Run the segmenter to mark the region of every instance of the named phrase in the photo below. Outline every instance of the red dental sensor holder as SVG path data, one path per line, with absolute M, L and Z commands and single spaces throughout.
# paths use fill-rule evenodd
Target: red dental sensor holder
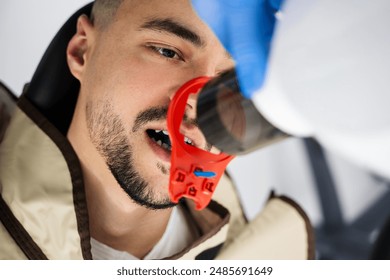
M 234 157 L 223 153 L 218 154 L 214 154 L 191 145 L 184 143 L 184 135 L 180 133 L 180 129 L 187 104 L 188 97 L 192 94 L 197 94 L 201 89 L 211 78 L 205 77 L 199 77 L 185 83 L 177 92 L 174 96 L 168 109 L 168 130 L 172 148 L 171 151 L 171 161 L 169 191 L 171 200 L 176 203 L 183 197 L 191 199 L 195 202 L 195 208 L 198 210 L 205 208 L 209 203 L 220 179 L 227 165 Z

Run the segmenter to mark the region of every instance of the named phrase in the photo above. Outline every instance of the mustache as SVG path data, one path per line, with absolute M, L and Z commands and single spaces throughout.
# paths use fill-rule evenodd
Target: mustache
M 152 107 L 145 110 L 139 113 L 136 117 L 132 130 L 132 132 L 136 132 L 143 126 L 149 122 L 154 121 L 167 120 L 168 106 L 164 106 L 162 107 Z M 184 114 L 183 119 L 184 123 L 188 125 L 192 125 L 198 127 L 198 123 L 196 119 L 191 119 L 186 115 L 188 114 Z
M 138 131 L 141 127 L 149 122 L 154 121 L 165 120 L 167 117 L 168 107 L 152 107 L 141 112 L 137 115 L 132 131 L 133 132 L 134 132 Z

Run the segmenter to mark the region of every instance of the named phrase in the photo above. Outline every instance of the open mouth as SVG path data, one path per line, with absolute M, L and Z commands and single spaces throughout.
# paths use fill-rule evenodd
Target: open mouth
M 147 130 L 146 131 L 147 135 L 158 145 L 162 147 L 164 149 L 170 152 L 172 148 L 171 142 L 169 136 L 169 134 L 167 130 L 157 130 L 149 129 Z M 184 142 L 189 145 L 193 145 L 193 141 L 187 137 L 184 137 Z

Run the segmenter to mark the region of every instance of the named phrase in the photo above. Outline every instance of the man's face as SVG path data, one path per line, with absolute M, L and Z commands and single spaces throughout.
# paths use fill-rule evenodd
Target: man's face
M 170 159 L 169 142 L 165 135 L 167 131 L 166 115 L 168 106 L 172 97 L 182 84 L 191 79 L 200 76 L 213 76 L 233 66 L 233 62 L 210 29 L 196 16 L 188 1 L 178 0 L 154 0 L 152 1 L 124 1 L 111 24 L 102 31 L 95 30 L 96 35 L 89 45 L 90 50 L 86 56 L 85 71 L 81 79 L 81 93 L 84 97 L 85 114 L 89 137 L 117 181 L 130 197 L 139 204 L 154 209 L 166 208 L 172 206 L 168 193 Z M 205 145 L 195 126 L 189 124 L 187 130 L 182 133 L 202 147 Z M 189 100 L 186 113 L 190 118 L 194 118 L 194 101 Z

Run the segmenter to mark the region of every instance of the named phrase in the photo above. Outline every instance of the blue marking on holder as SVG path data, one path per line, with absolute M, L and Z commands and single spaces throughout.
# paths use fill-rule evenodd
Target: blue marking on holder
M 199 177 L 212 178 L 216 176 L 216 173 L 215 172 L 207 171 L 194 171 L 195 176 Z

